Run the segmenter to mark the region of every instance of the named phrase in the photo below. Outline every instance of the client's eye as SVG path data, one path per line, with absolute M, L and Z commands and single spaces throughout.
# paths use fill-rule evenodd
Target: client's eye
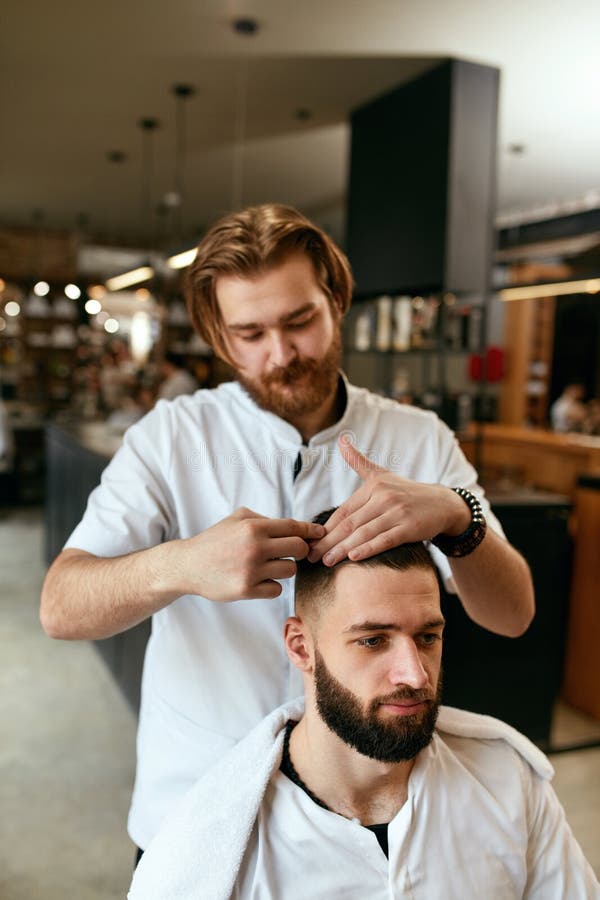
M 359 639 L 355 642 L 358 646 L 367 648 L 368 649 L 375 649 L 379 647 L 382 643 L 384 639 L 380 636 L 373 636 Z
M 421 643 L 427 646 L 431 646 L 441 640 L 441 635 L 434 633 L 425 633 L 420 635 L 420 639 Z

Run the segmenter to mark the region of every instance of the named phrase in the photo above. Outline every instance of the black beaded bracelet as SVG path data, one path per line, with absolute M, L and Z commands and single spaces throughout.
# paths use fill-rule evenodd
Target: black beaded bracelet
M 462 534 L 455 536 L 440 534 L 431 539 L 431 543 L 447 556 L 453 558 L 465 557 L 474 551 L 486 535 L 487 524 L 478 498 L 471 492 L 461 487 L 450 489 L 457 493 L 469 507 L 472 516 L 470 525 Z

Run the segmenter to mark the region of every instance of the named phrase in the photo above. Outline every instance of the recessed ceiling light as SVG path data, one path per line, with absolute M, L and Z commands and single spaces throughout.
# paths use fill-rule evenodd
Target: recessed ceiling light
M 232 20 L 232 29 L 239 34 L 250 36 L 254 35 L 259 31 L 260 27 L 259 22 L 255 19 L 251 17 L 237 17 Z
M 182 83 L 178 83 L 172 86 L 172 91 L 176 97 L 183 98 L 187 98 L 193 96 L 195 93 L 195 88 L 191 85 Z
M 123 151 L 117 150 L 111 150 L 106 152 L 107 160 L 112 163 L 121 163 L 125 161 L 127 157 Z

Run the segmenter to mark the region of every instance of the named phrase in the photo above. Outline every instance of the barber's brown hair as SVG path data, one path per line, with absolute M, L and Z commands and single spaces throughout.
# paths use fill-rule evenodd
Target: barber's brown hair
M 351 302 L 353 282 L 350 266 L 346 257 L 329 236 L 294 208 L 278 204 L 263 204 L 225 217 L 212 226 L 200 242 L 195 259 L 188 271 L 186 287 L 186 298 L 189 315 L 194 328 L 221 358 L 233 365 L 223 336 L 223 325 L 217 300 L 215 286 L 217 278 L 223 275 L 256 276 L 281 262 L 292 253 L 301 252 L 307 255 L 313 264 L 318 282 L 332 304 L 344 315 Z

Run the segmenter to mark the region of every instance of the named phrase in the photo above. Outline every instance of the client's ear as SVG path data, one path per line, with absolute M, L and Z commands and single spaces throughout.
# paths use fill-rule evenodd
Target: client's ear
M 301 671 L 305 673 L 313 672 L 313 663 L 312 642 L 310 632 L 307 623 L 297 616 L 294 616 L 287 619 L 284 626 L 284 640 L 288 656 L 291 662 Z

